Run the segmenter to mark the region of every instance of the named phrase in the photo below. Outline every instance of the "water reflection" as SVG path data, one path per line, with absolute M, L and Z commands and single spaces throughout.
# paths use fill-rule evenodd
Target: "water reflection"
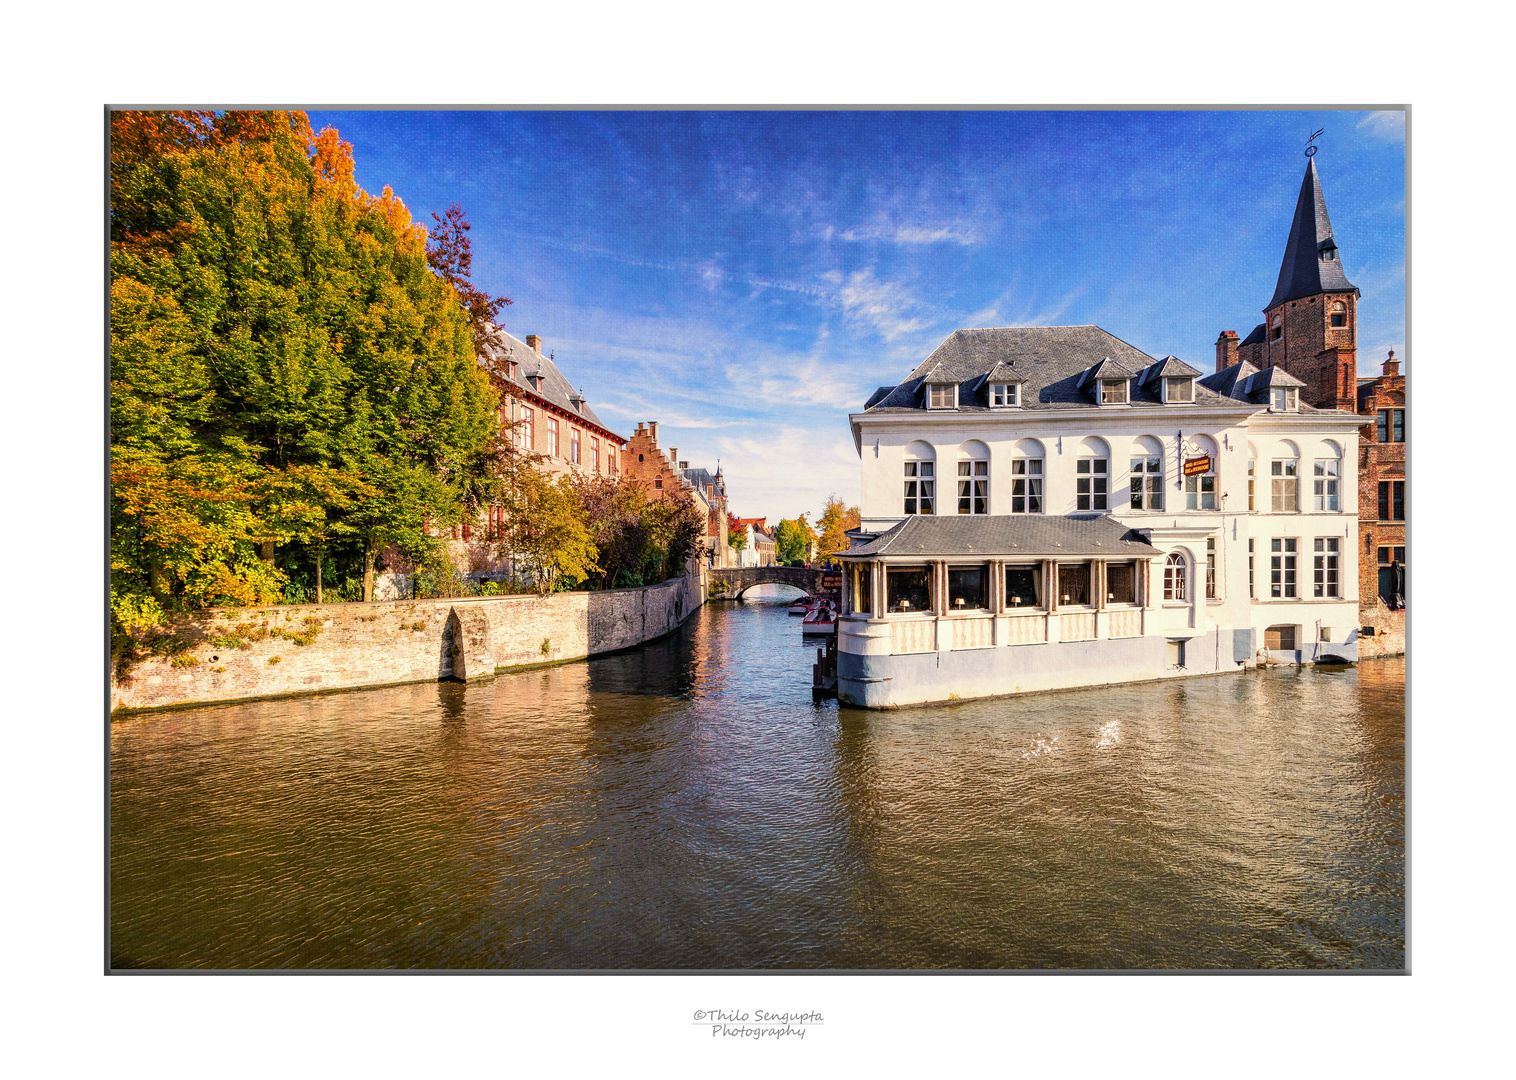
M 112 956 L 117 966 L 839 967 L 1395 967 L 1403 964 L 1403 664 L 1380 660 L 1341 672 L 1280 671 L 877 714 L 810 700 L 808 674 L 814 650 L 781 606 L 708 606 L 677 634 L 644 650 L 470 685 L 448 684 L 148 715 L 112 725 Z

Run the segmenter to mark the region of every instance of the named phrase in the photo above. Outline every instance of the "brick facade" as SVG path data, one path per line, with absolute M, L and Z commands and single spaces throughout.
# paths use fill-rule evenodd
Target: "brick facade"
M 1307 384 L 1301 399 L 1317 407 L 1356 411 L 1356 291 L 1326 293 L 1285 302 L 1266 312 L 1264 340 L 1254 347 L 1262 358 L 1261 366 L 1277 365 Z M 1345 325 L 1336 328 L 1331 325 L 1333 313 L 1338 315 Z
M 1365 623 L 1387 634 L 1403 633 L 1404 610 L 1394 608 L 1395 590 L 1390 577 L 1397 568 L 1403 576 L 1408 559 L 1406 531 L 1410 493 L 1406 484 L 1406 442 L 1409 433 L 1405 402 L 1405 379 L 1391 350 L 1379 377 L 1359 381 L 1357 411 L 1372 419 L 1360 431 L 1359 513 L 1362 548 L 1360 552 L 1360 595 Z M 1402 485 L 1398 490 L 1401 517 L 1396 519 L 1396 488 L 1387 488 L 1384 508 L 1388 515 L 1381 516 L 1380 484 Z M 1385 415 L 1383 439 L 1380 430 L 1380 413 Z M 1392 603 L 1387 605 L 1380 592 L 1388 593 Z M 1385 549 L 1386 559 L 1380 560 L 1380 549 Z M 1399 432 L 1396 428 L 1396 411 L 1399 415 Z

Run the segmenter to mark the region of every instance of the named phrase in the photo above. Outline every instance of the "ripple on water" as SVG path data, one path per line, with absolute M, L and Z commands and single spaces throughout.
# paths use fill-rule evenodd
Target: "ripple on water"
M 703 608 L 679 634 L 634 652 L 467 686 L 432 685 L 137 716 L 112 724 L 112 957 L 118 967 L 1397 967 L 1404 964 L 1404 663 L 1376 660 L 1342 672 L 1278 671 L 877 713 L 812 701 L 809 686 L 814 649 L 780 605 Z

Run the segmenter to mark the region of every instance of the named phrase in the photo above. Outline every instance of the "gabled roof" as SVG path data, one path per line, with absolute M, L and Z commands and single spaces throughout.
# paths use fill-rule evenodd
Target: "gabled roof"
M 972 389 L 983 382 L 986 375 L 1002 364 L 1013 368 L 1022 378 L 1021 407 L 1022 411 L 1099 408 L 1081 382 L 1086 373 L 1109 358 L 1121 368 L 1123 378 L 1154 363 L 1156 359 L 1096 326 L 1012 327 L 956 330 L 900 384 L 874 392 L 864 410 L 876 414 L 925 411 L 921 390 L 925 374 L 938 370 L 971 389 L 959 394 L 958 413 L 990 412 L 990 406 L 973 403 Z M 1129 400 L 1133 407 L 1167 408 L 1155 392 L 1134 387 Z M 1223 405 L 1227 399 L 1204 389 L 1197 389 L 1196 405 Z
M 925 384 L 948 384 L 957 383 L 961 381 L 945 368 L 943 364 L 938 363 L 921 376 L 920 381 Z
M 1144 384 L 1149 383 L 1156 379 L 1164 377 L 1198 377 L 1202 372 L 1170 354 L 1140 373 L 1139 381 Z
M 985 383 L 994 383 L 1001 384 L 1022 383 L 1026 381 L 1025 377 L 1011 365 L 1003 361 L 997 361 L 995 365 L 981 380 Z
M 1277 364 L 1260 369 L 1245 361 L 1198 380 L 1198 384 L 1235 400 L 1261 404 L 1270 389 L 1277 387 L 1303 387 L 1307 385 Z M 1303 403 L 1300 407 L 1302 412 L 1315 411 Z
M 1357 291 L 1356 287 L 1347 281 L 1340 259 L 1322 260 L 1322 252 L 1336 247 L 1313 157 L 1310 158 L 1302 183 L 1274 296 L 1266 306 L 1267 310 L 1287 301 L 1331 291 Z
M 1146 557 L 1160 553 L 1139 534 L 1108 515 L 1071 516 L 1049 515 L 959 515 L 937 516 L 910 516 L 866 544 L 840 554 L 844 557 L 884 555 L 916 557 L 984 557 L 1012 555 L 1034 557 Z
M 1260 323 L 1239 343 L 1239 347 L 1256 343 L 1260 343 L 1265 340 L 1266 332 L 1266 324 Z
M 626 439 L 612 432 L 598 416 L 550 358 L 541 355 L 534 349 L 505 331 L 495 327 L 478 358 L 478 363 L 502 381 L 516 386 L 575 416 L 579 416 L 625 443 Z M 518 367 L 512 377 L 507 361 L 513 361 Z M 526 380 L 532 377 L 541 377 L 536 386 Z
M 1306 384 L 1278 365 L 1271 365 L 1260 370 L 1248 380 L 1247 393 L 1255 393 L 1262 389 L 1280 387 L 1304 387 Z
M 1086 371 L 1080 381 L 1080 385 L 1086 385 L 1096 380 L 1130 379 L 1134 373 L 1109 357 L 1105 357 L 1096 365 Z
M 1248 361 L 1243 361 L 1237 364 L 1231 365 L 1218 372 L 1203 377 L 1198 380 L 1198 385 L 1212 390 L 1225 397 L 1235 397 L 1246 401 L 1245 392 L 1237 390 L 1239 383 L 1245 384 L 1247 379 L 1258 372 L 1258 368 Z

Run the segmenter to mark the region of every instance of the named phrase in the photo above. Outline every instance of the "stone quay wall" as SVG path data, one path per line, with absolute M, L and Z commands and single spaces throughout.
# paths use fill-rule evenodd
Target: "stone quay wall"
M 163 630 L 188 646 L 173 656 L 151 656 L 135 663 L 123 676 L 111 675 L 111 709 L 140 710 L 446 679 L 479 679 L 522 667 L 575 660 L 634 646 L 672 632 L 705 600 L 703 577 L 693 575 L 639 588 L 604 591 L 427 600 L 217 609 L 174 621 Z
M 1405 610 L 1392 611 L 1380 601 L 1372 606 L 1360 607 L 1360 621 L 1363 627 L 1373 627 L 1375 632 L 1371 637 L 1361 634 L 1358 639 L 1360 659 L 1404 654 L 1406 650 Z

